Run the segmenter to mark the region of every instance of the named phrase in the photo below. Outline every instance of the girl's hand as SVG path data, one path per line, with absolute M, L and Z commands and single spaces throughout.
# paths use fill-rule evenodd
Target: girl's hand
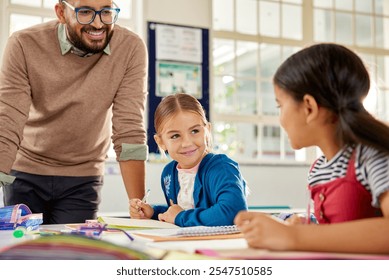
M 306 217 L 302 217 L 296 214 L 294 214 L 289 217 L 289 218 L 285 220 L 286 223 L 292 225 L 305 224 Z
M 184 211 L 178 204 L 174 204 L 172 200 L 170 200 L 170 205 L 171 205 L 166 212 L 158 215 L 158 219 L 161 221 L 162 221 L 174 224 L 175 219 L 178 214 L 182 211 Z
M 296 235 L 292 227 L 284 223 L 279 222 L 264 213 L 240 211 L 236 216 L 234 222 L 242 232 L 250 247 L 274 250 L 293 250 L 296 238 Z
M 139 219 L 146 218 L 150 219 L 153 215 L 154 213 L 154 209 L 148 204 L 143 202 L 139 199 L 131 199 L 130 202 L 130 217 Z

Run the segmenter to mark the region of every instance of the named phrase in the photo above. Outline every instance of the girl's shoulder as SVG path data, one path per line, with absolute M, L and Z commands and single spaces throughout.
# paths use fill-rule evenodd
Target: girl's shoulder
M 379 208 L 379 199 L 380 195 L 384 192 L 389 191 L 389 178 L 387 175 L 389 172 L 389 156 L 386 154 L 372 147 L 363 145 L 359 145 L 356 149 L 356 154 L 355 167 L 357 179 L 366 189 L 372 193 L 372 205 Z
M 238 165 L 238 163 L 231 159 L 231 158 L 224 154 L 220 154 L 208 153 L 203 159 L 200 166 L 210 165 L 219 164 L 225 164 L 223 163 L 229 164 Z
M 221 174 L 233 174 L 240 173 L 240 171 L 239 164 L 226 155 L 224 154 L 216 154 L 210 153 L 205 156 L 200 165 L 198 173 L 203 175 L 212 173 Z
M 360 166 L 365 165 L 374 164 L 377 162 L 384 160 L 389 160 L 389 155 L 386 154 L 380 151 L 373 147 L 360 144 L 356 146 L 356 166 Z
M 327 161 L 324 155 L 320 156 L 312 165 L 311 172 L 314 172 L 321 169 L 347 169 L 348 164 L 354 153 L 354 163 L 356 168 L 366 165 L 373 164 L 378 161 L 385 160 L 389 160 L 389 156 L 373 147 L 360 144 L 351 146 L 346 146 L 335 155 L 331 160 Z

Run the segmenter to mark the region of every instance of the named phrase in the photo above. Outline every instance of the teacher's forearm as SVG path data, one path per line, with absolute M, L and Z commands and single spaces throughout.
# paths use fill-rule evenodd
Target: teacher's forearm
M 130 160 L 128 161 L 120 161 L 119 163 L 123 180 L 126 190 L 129 199 L 136 198 L 142 199 L 145 194 L 145 161 L 135 160 Z

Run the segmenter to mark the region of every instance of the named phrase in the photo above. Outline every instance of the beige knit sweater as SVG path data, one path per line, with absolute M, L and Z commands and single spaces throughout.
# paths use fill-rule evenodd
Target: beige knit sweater
M 9 38 L 4 54 L 0 77 L 0 171 L 7 173 L 12 169 L 39 175 L 82 176 L 102 175 L 107 152 L 112 137 L 114 148 L 119 159 L 122 152 L 122 146 L 130 147 L 130 152 L 126 151 L 127 159 L 146 160 L 146 155 L 146 135 L 143 118 L 147 91 L 147 56 L 145 44 L 137 35 L 126 29 L 115 25 L 110 45 L 111 54 L 100 53 L 87 57 L 80 57 L 70 52 L 62 56 L 57 33 L 58 21 L 51 21 L 15 33 Z M 131 158 L 131 149 L 135 151 Z M 140 146 L 142 153 L 138 154 Z M 111 117 L 113 126 L 111 130 Z

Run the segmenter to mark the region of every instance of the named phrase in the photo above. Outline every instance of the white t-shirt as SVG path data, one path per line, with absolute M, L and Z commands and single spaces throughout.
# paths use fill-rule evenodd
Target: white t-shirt
M 182 169 L 177 166 L 178 174 L 178 179 L 180 187 L 180 190 L 178 194 L 177 201 L 178 205 L 185 210 L 188 209 L 193 209 L 194 207 L 194 201 L 193 194 L 195 178 L 199 167 L 199 164 L 194 167 L 190 169 Z

